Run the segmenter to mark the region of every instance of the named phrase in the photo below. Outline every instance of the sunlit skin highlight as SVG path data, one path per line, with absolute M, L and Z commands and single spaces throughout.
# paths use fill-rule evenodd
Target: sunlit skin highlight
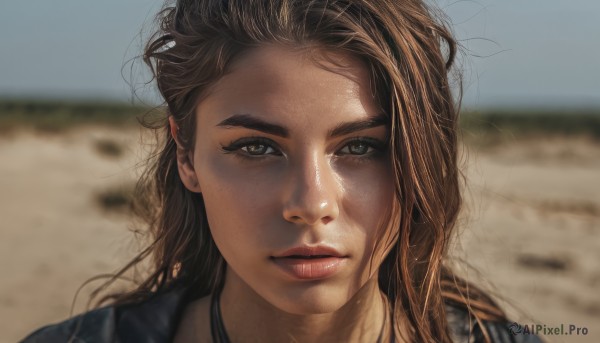
M 178 151 L 179 174 L 189 191 L 202 193 L 212 237 L 228 265 L 220 303 L 225 325 L 232 342 L 287 342 L 293 338 L 298 342 L 375 342 L 384 322 L 385 301 L 377 283 L 377 271 L 387 251 L 385 247 L 375 248 L 377 240 L 382 238 L 382 225 L 394 198 L 394 180 L 387 148 L 389 131 L 384 117 L 371 95 L 367 69 L 359 60 L 341 53 L 328 53 L 335 65 L 321 58 L 312 50 L 293 51 L 279 46 L 263 46 L 247 53 L 231 65 L 230 72 L 218 81 L 201 100 L 196 110 L 197 124 L 194 149 L 188 152 Z M 330 277 L 318 280 L 298 280 L 285 275 L 273 262 L 273 257 L 290 248 L 301 245 L 326 245 L 334 248 L 345 256 L 342 268 Z M 211 336 L 206 324 L 190 331 L 200 318 L 208 318 L 208 300 L 204 297 L 188 306 L 178 332 L 177 339 Z M 177 128 L 171 117 L 171 128 Z

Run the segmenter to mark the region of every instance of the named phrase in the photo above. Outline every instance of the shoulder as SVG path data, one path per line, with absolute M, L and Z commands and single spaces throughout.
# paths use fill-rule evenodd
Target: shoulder
M 22 340 L 21 343 L 56 342 L 94 342 L 110 342 L 114 341 L 115 311 L 113 307 L 105 307 L 91 311 L 56 324 L 45 326 L 35 331 Z
M 43 327 L 35 331 L 22 340 L 21 343 L 54 342 L 94 343 L 143 341 L 148 342 L 168 342 L 174 333 L 181 310 L 184 304 L 185 288 L 176 288 L 160 294 L 140 303 L 120 306 L 109 306 L 90 311 L 59 323 Z
M 447 304 L 446 309 L 447 318 L 452 338 L 456 342 L 472 342 L 476 343 L 485 342 L 482 328 L 476 321 L 473 316 L 469 315 L 466 309 L 458 306 Z M 507 321 L 482 321 L 483 325 L 489 336 L 492 343 L 541 343 L 543 342 L 539 336 L 532 334 L 525 334 L 514 329 L 520 327 L 518 323 Z

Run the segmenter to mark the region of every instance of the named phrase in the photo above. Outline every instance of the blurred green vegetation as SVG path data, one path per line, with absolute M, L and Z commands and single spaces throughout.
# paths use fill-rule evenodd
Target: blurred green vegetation
M 533 138 L 541 136 L 585 136 L 600 142 L 600 109 L 581 110 L 569 109 L 562 110 L 508 109 L 488 109 L 475 111 L 462 111 L 460 122 L 462 137 L 465 141 L 483 144 L 492 144 L 500 140 L 511 139 Z M 13 99 L 0 99 L 0 132 L 7 131 L 20 127 L 29 127 L 43 131 L 58 131 L 82 125 L 134 126 L 138 125 L 137 117 L 160 115 L 160 110 L 145 106 L 134 106 L 126 103 L 108 102 L 35 100 Z
M 95 194 L 96 203 L 104 210 L 108 212 L 128 213 L 133 205 L 134 190 L 135 184 L 131 183 L 129 184 L 123 184 L 112 186 L 107 189 L 104 189 Z
M 120 157 L 124 154 L 125 150 L 124 146 L 113 140 L 104 138 L 105 139 L 99 139 L 95 140 L 94 145 L 98 153 L 104 156 L 112 158 L 116 158 Z
M 583 137 L 600 143 L 600 108 L 598 109 L 565 109 L 561 110 L 535 109 L 490 109 L 474 111 L 462 111 L 460 118 L 461 137 L 464 141 L 481 147 L 494 146 L 505 141 L 536 139 L 542 137 Z
M 493 109 L 492 110 L 470 111 L 461 113 L 461 120 L 460 124 L 463 130 L 472 131 L 479 131 L 491 134 L 504 132 L 508 131 L 517 136 L 525 134 L 546 134 L 569 135 L 586 135 L 600 139 L 600 109 L 593 110 L 523 110 Z
M 84 125 L 131 126 L 138 125 L 137 117 L 150 115 L 154 112 L 151 107 L 115 102 L 109 102 L 41 100 L 11 99 L 0 99 L 0 133 L 10 131 L 16 128 L 27 127 L 46 132 L 59 132 L 74 127 Z

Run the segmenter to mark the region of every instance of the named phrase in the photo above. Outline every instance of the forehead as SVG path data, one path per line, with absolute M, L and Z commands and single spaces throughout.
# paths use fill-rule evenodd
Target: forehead
M 214 125 L 226 117 L 236 114 L 249 114 L 271 122 L 287 126 L 302 125 L 310 125 L 315 129 L 321 127 L 325 129 L 341 121 L 355 120 L 375 116 L 380 113 L 379 109 L 371 93 L 368 69 L 361 60 L 348 54 L 309 50 L 297 50 L 276 46 L 266 46 L 251 50 L 235 61 L 231 66 L 230 71 L 213 85 L 198 107 L 199 124 Z

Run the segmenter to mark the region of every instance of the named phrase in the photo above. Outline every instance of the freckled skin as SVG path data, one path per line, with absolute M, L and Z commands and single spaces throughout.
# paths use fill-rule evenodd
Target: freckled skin
M 189 155 L 192 164 L 179 163 L 180 174 L 186 187 L 195 192 L 202 192 L 212 235 L 229 268 L 222 296 L 222 313 L 231 338 L 238 337 L 241 341 L 251 333 L 270 332 L 272 338 L 291 333 L 298 339 L 334 338 L 352 322 L 358 333 L 348 333 L 347 339 L 377 336 L 383 321 L 383 305 L 377 285 L 376 273 L 385 252 L 377 251 L 370 271 L 369 266 L 380 224 L 393 200 L 393 176 L 387 150 L 378 154 L 374 147 L 365 154 L 351 154 L 349 144 L 357 137 L 366 137 L 387 143 L 387 126 L 378 126 L 335 138 L 327 137 L 327 131 L 339 124 L 377 116 L 381 112 L 371 96 L 367 68 L 356 59 L 337 53 L 330 55 L 349 66 L 343 70 L 321 59 L 318 64 L 307 57 L 307 52 L 291 51 L 281 47 L 269 46 L 255 49 L 234 62 L 230 72 L 216 83 L 197 107 L 196 143 Z M 321 280 L 292 280 L 275 265 L 270 257 L 302 244 L 332 246 L 348 257 L 342 269 L 331 277 Z M 290 135 L 286 138 L 246 128 L 216 126 L 223 120 L 235 114 L 244 114 L 288 128 Z M 244 137 L 262 137 L 268 139 L 270 148 L 256 144 L 228 153 L 221 148 Z M 251 148 L 262 151 L 262 156 L 248 155 Z

